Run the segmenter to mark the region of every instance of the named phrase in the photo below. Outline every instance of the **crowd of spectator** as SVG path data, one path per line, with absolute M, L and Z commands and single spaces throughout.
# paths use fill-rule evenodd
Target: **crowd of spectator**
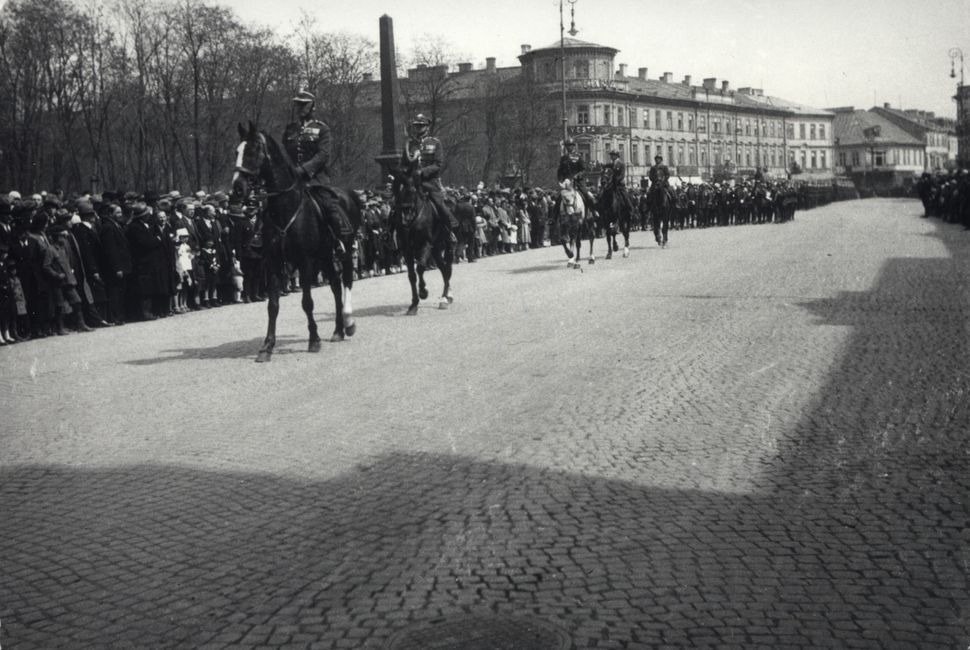
M 915 190 L 924 207 L 924 217 L 938 217 L 949 223 L 962 225 L 966 229 L 970 229 L 970 171 L 965 167 L 945 173 L 924 173 L 916 184 Z
M 105 193 L 66 197 L 58 193 L 23 196 L 15 191 L 0 195 L 0 344 L 149 320 L 228 305 L 266 300 L 266 285 L 260 250 L 253 242 L 259 206 L 231 204 L 226 193 L 165 194 Z M 540 188 L 449 188 L 447 192 L 459 225 L 454 259 L 460 263 L 559 243 L 558 223 L 552 217 L 556 192 Z M 358 279 L 401 272 L 404 267 L 391 225 L 390 188 L 361 192 L 364 205 L 363 222 L 355 247 L 355 272 Z M 685 184 L 677 189 L 678 203 L 672 226 L 684 228 L 745 223 L 740 211 L 751 188 L 744 184 L 731 185 Z M 769 185 L 779 216 L 788 205 L 806 208 L 846 197 L 835 184 L 814 187 L 786 183 Z M 633 230 L 649 230 L 650 218 L 643 188 L 630 188 L 634 206 L 638 207 Z M 713 219 L 698 217 L 713 195 L 726 212 Z M 284 294 L 297 289 L 294 273 L 283 278 Z

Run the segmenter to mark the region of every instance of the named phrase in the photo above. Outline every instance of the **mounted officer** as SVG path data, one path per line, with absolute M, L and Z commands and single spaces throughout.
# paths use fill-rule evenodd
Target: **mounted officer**
M 286 126 L 283 136 L 283 144 L 287 152 L 296 164 L 297 170 L 311 195 L 319 206 L 324 224 L 330 229 L 334 239 L 336 252 L 342 255 L 345 251 L 342 240 L 353 233 L 353 228 L 344 212 L 339 209 L 336 197 L 330 184 L 331 134 L 329 127 L 322 121 L 312 116 L 316 98 L 308 90 L 302 90 L 292 99 L 298 115 L 298 120 L 290 123 Z
M 614 200 L 619 200 L 625 205 L 630 214 L 634 214 L 634 208 L 631 200 L 626 190 L 625 181 L 625 164 L 620 157 L 620 152 L 612 149 L 609 153 L 611 159 L 608 167 L 610 170 L 607 180 L 607 184 L 605 189 L 609 191 Z
M 586 185 L 586 174 L 589 170 L 583 157 L 577 152 L 575 139 L 567 138 L 564 142 L 565 152 L 561 157 L 557 173 L 557 179 L 561 185 L 566 180 L 570 180 L 574 189 L 582 194 L 587 209 L 592 209 L 595 202 Z
M 651 183 L 650 190 L 651 193 L 662 190 L 669 191 L 669 185 L 670 173 L 669 169 L 663 162 L 663 158 L 660 154 L 654 157 L 655 163 L 649 171 L 649 178 Z
M 457 220 L 445 203 L 443 186 L 440 178 L 441 170 L 444 164 L 444 152 L 440 139 L 430 135 L 430 120 L 422 114 L 418 114 L 411 122 L 412 129 L 403 155 L 402 166 L 412 174 L 416 186 L 421 188 L 435 208 L 436 222 L 447 234 L 453 244 L 456 240 L 454 233 L 459 227 Z

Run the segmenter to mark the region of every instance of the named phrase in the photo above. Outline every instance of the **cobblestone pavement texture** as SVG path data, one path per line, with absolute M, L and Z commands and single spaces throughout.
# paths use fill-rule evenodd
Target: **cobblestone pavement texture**
M 970 335 L 970 235 L 921 217 L 917 202 L 879 199 L 836 204 L 798 215 L 794 223 L 672 233 L 670 249 L 659 250 L 648 233 L 634 233 L 632 256 L 567 271 L 560 248 L 549 248 L 458 265 L 452 309 L 435 308 L 441 277 L 429 276 L 432 298 L 416 317 L 404 317 L 410 293 L 404 275 L 362 281 L 356 288 L 357 337 L 307 353 L 305 322 L 295 295 L 282 300 L 279 349 L 271 364 L 252 363 L 265 326 L 265 304 L 244 305 L 0 349 L 0 513 L 0 641 L 4 648 L 381 648 L 410 624 L 458 616 L 532 617 L 566 630 L 576 648 L 964 648 L 970 645 L 970 471 Z M 314 291 L 323 334 L 329 332 L 333 306 L 327 289 Z

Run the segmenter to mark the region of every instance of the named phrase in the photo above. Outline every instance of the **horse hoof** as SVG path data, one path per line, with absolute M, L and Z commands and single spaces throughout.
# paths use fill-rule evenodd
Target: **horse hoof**
M 446 299 L 441 299 L 438 305 L 439 309 L 444 310 L 448 309 L 450 302 Z
M 608 260 L 612 259 L 612 251 L 608 251 L 607 255 L 605 257 L 606 260 Z
M 427 298 L 429 294 L 426 288 L 422 288 L 419 292 L 419 296 L 421 300 L 427 299 Z
M 629 256 L 629 248 L 627 247 L 624 248 L 623 256 L 624 258 L 628 258 Z
M 321 343 L 319 340 L 309 341 L 308 348 L 308 352 L 312 353 L 316 353 L 320 351 L 321 347 Z
M 352 322 L 345 326 L 345 333 L 347 337 L 351 337 L 355 335 L 356 329 L 356 322 Z
M 344 341 L 345 338 L 343 334 L 336 332 L 331 336 L 330 341 L 331 343 L 335 343 Z
M 268 351 L 264 351 L 260 350 L 255 361 L 258 363 L 262 363 L 271 361 L 272 356 L 272 352 Z
M 416 315 L 418 313 L 418 309 L 417 306 L 412 306 L 407 310 L 406 314 L 410 316 Z
M 453 303 L 454 301 L 454 297 L 453 295 L 449 295 L 445 297 L 447 298 L 448 303 Z
M 588 261 L 589 264 L 595 264 L 595 257 L 591 256 L 590 257 Z

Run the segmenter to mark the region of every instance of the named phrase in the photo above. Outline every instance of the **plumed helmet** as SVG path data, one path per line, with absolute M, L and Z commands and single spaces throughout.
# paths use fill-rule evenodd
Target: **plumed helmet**
M 430 126 L 430 121 L 424 114 L 420 113 L 414 117 L 412 121 L 412 125 L 419 125 Z
M 296 103 L 315 103 L 315 96 L 307 90 L 301 90 L 293 97 L 292 101 Z
M 567 146 L 576 145 L 576 141 L 573 138 L 569 137 L 571 138 L 566 138 L 564 141 L 564 146 Z

